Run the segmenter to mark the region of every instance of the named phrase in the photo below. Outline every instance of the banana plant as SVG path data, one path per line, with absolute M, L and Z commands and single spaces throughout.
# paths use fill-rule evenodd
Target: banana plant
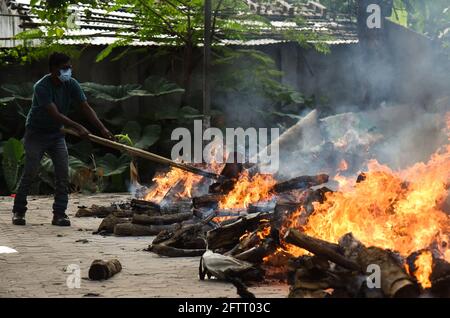
M 144 82 L 142 88 L 136 89 L 130 92 L 130 95 L 134 96 L 138 96 L 145 97 L 147 96 L 152 97 L 156 97 L 176 93 L 184 93 L 185 90 L 174 83 L 172 83 L 163 78 L 155 76 L 149 76 Z
M 17 112 L 24 118 L 26 118 L 26 112 L 22 106 L 18 101 L 24 101 L 30 103 L 32 99 L 33 93 L 33 82 L 25 82 L 20 84 L 5 84 L 1 86 L 2 90 L 7 92 L 11 95 L 1 98 L 0 99 L 0 105 L 4 105 L 11 102 L 15 102 L 17 108 Z
M 125 126 L 122 131 L 122 135 L 127 136 L 130 140 L 133 146 L 144 149 L 150 147 L 159 140 L 161 132 L 161 126 L 156 124 L 151 124 L 146 126 L 142 128 L 138 122 L 134 121 L 129 121 Z
M 9 191 L 13 192 L 16 190 L 20 176 L 20 172 L 23 164 L 25 151 L 22 143 L 19 139 L 11 138 L 3 145 L 2 161 L 3 173 Z
M 156 97 L 176 93 L 181 93 L 185 91 L 175 84 L 170 82 L 163 78 L 155 76 L 150 76 L 145 80 L 143 85 L 137 84 L 111 85 L 106 85 L 90 82 L 85 82 L 80 84 L 83 89 L 97 99 L 101 99 L 112 102 L 116 102 L 125 100 L 134 96 L 143 97 Z
M 101 189 L 101 183 L 98 179 L 93 168 L 88 164 L 73 156 L 69 155 L 68 161 L 69 165 L 69 176 L 70 192 L 95 192 L 99 190 L 99 185 Z M 51 158 L 45 155 L 41 161 L 41 164 L 39 172 L 39 180 L 52 189 L 55 189 L 54 178 L 54 167 Z M 40 191 L 39 187 L 36 191 Z
M 25 83 L 17 84 L 5 84 L 1 86 L 2 89 L 7 92 L 12 96 L 8 97 L 11 98 L 21 100 L 30 101 L 32 100 L 33 90 L 34 83 L 30 82 L 23 82 Z
M 85 83 L 80 83 L 80 85 L 84 91 L 92 95 L 93 98 L 97 99 L 101 99 L 112 102 L 117 102 L 125 100 L 131 97 L 130 92 L 137 89 L 141 87 L 139 84 L 110 85 L 106 85 L 90 82 L 83 82 Z
M 110 179 L 109 189 L 112 191 L 124 191 L 125 179 L 125 173 L 130 166 L 131 158 L 127 154 L 123 154 L 118 157 L 111 153 L 107 153 L 106 155 L 96 160 L 96 172 L 98 176 L 102 178 L 106 181 Z

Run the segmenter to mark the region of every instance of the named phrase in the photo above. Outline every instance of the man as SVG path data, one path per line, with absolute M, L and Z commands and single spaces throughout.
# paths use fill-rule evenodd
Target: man
M 25 216 L 27 208 L 27 195 L 40 167 L 40 162 L 45 152 L 49 155 L 54 165 L 55 177 L 55 188 L 52 225 L 61 226 L 70 226 L 70 221 L 65 212 L 67 207 L 69 182 L 68 173 L 68 153 L 65 141 L 64 135 L 60 130 L 64 125 L 75 129 L 81 137 L 85 137 L 90 133 L 86 128 L 68 118 L 67 115 L 72 104 L 78 104 L 82 112 L 93 125 L 97 127 L 103 137 L 113 139 L 114 137 L 111 133 L 100 121 L 95 112 L 88 103 L 85 95 L 78 82 L 71 77 L 72 67 L 68 56 L 61 53 L 52 53 L 49 59 L 49 67 L 50 73 L 41 78 L 34 86 L 32 105 L 26 120 L 26 127 L 24 139 L 25 155 L 25 164 L 23 173 L 14 202 L 12 222 L 15 225 L 26 225 Z

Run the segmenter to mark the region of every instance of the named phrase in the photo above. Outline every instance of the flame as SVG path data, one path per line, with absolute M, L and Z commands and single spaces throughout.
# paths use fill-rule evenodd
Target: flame
M 276 184 L 276 182 L 272 175 L 258 174 L 250 178 L 248 171 L 244 171 L 239 178 L 233 189 L 223 200 L 219 202 L 219 208 L 223 209 L 242 208 L 247 208 L 249 204 L 265 200 L 271 199 L 273 195 L 271 192 L 272 187 Z
M 156 177 L 152 180 L 155 182 L 155 186 L 145 195 L 145 200 L 150 201 L 157 203 L 161 202 L 169 190 L 180 182 L 183 184 L 182 189 L 175 195 L 182 197 L 191 197 L 191 191 L 193 187 L 199 183 L 202 177 L 182 170 L 177 168 L 171 168 L 171 170 L 167 173 Z
M 296 211 L 284 224 L 284 232 L 288 227 L 300 228 L 308 235 L 331 242 L 336 242 L 345 234 L 351 232 L 363 243 L 367 246 L 375 246 L 396 251 L 405 257 L 416 251 L 427 248 L 434 242 L 448 242 L 448 235 L 450 228 L 450 217 L 439 207 L 449 194 L 450 166 L 450 145 L 446 145 L 433 154 L 427 163 L 418 163 L 409 168 L 399 171 L 394 171 L 372 159 L 368 164 L 368 170 L 365 174 L 365 180 L 354 184 L 354 177 L 346 178 L 338 175 L 336 179 L 346 190 L 326 194 L 326 200 L 322 204 L 318 202 L 314 203 L 314 211 L 309 217 L 305 225 L 296 224 L 303 210 Z M 294 246 L 288 245 L 288 251 L 295 256 L 304 255 L 305 251 Z M 444 247 L 440 252 L 442 257 L 448 261 L 450 257 L 449 244 L 440 244 Z M 446 119 L 450 129 L 450 112 Z
M 256 235 L 260 238 L 258 239 L 262 240 L 267 237 L 270 233 L 271 232 L 271 228 L 270 226 L 266 226 L 261 230 L 256 233 Z
M 430 280 L 430 276 L 432 272 L 432 264 L 433 260 L 432 253 L 429 251 L 423 251 L 417 258 L 414 263 L 416 269 L 415 274 L 415 275 L 418 281 L 424 289 L 426 288 L 430 288 L 432 285 Z

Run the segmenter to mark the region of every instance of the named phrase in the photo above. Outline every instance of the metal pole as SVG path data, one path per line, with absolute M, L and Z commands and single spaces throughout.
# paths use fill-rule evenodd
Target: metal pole
M 210 127 L 210 105 L 211 101 L 210 90 L 210 68 L 211 46 L 211 23 L 212 9 L 211 0 L 205 0 L 204 11 L 204 49 L 203 72 L 203 127 L 206 128 Z

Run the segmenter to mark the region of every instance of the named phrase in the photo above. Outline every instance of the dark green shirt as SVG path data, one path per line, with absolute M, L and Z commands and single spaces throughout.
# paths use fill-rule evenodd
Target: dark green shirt
M 51 75 L 49 73 L 36 82 L 33 88 L 33 94 L 32 105 L 26 120 L 26 126 L 35 130 L 45 132 L 57 132 L 63 125 L 51 117 L 47 110 L 47 106 L 53 102 L 57 107 L 60 113 L 64 115 L 67 115 L 73 103 L 78 104 L 87 100 L 83 91 L 79 84 L 75 79 L 71 78 L 70 81 L 60 83 L 58 86 L 54 84 L 51 79 Z

